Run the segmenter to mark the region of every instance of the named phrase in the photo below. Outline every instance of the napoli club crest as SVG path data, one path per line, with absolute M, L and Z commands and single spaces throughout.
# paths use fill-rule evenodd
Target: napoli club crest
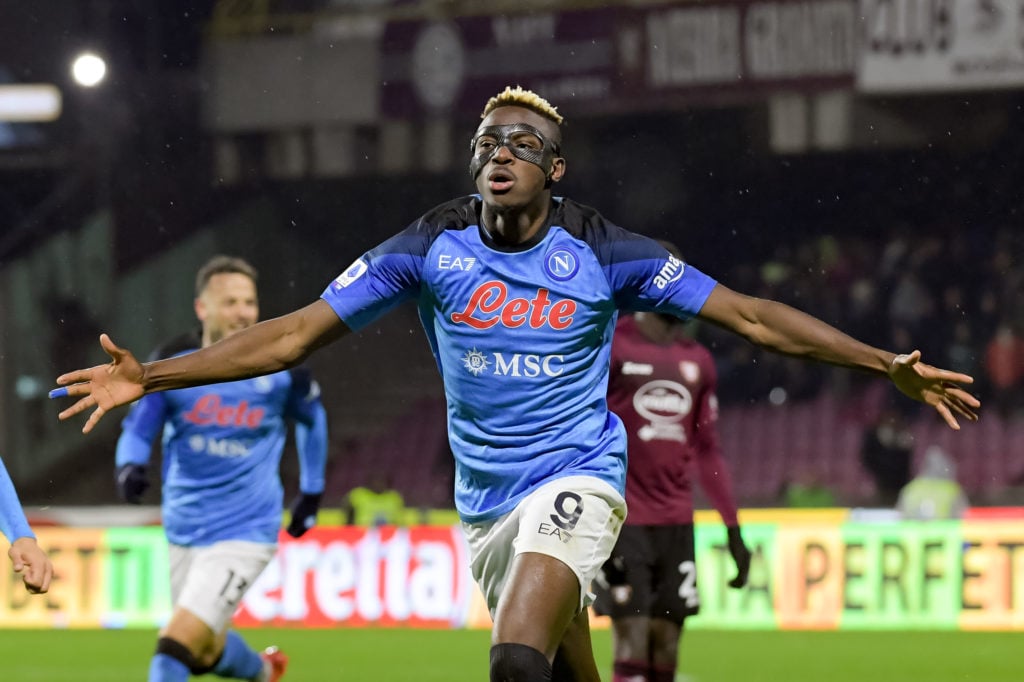
M 556 281 L 562 282 L 570 279 L 575 276 L 579 269 L 579 260 L 576 254 L 568 249 L 562 247 L 558 247 L 548 252 L 545 258 L 545 270 L 549 277 Z

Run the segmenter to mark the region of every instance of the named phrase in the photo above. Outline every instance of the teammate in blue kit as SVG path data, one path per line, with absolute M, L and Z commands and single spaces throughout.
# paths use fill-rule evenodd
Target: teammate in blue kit
M 620 420 L 607 409 L 606 397 L 611 339 L 619 309 L 650 310 L 687 318 L 698 315 L 771 350 L 888 375 L 902 392 L 933 405 L 952 428 L 958 428 L 957 415 L 974 421 L 978 401 L 954 382 L 971 383 L 971 377 L 921 364 L 920 354 L 898 355 L 862 344 L 820 321 L 782 304 L 737 294 L 667 252 L 658 242 L 611 224 L 595 210 L 550 192 L 567 170 L 561 151 L 561 115 L 546 101 L 530 91 L 509 88 L 486 103 L 482 122 L 471 139 L 469 171 L 479 193 L 441 204 L 351 264 L 315 302 L 288 315 L 265 321 L 193 354 L 143 365 L 103 334 L 100 341 L 111 363 L 62 375 L 53 396 L 69 395 L 79 400 L 60 413 L 61 420 L 94 409 L 82 430 L 89 431 L 109 410 L 154 392 L 260 375 L 293 367 L 321 346 L 368 325 L 402 301 L 414 300 L 445 385 L 450 443 L 456 462 L 455 499 L 470 550 L 471 568 L 494 618 L 490 663 L 491 682 L 554 680 L 599 681 L 588 625 L 589 585 L 611 552 L 625 515 L 626 436 Z
M 298 538 L 314 523 L 324 485 L 327 444 L 326 416 L 317 385 L 303 368 L 215 385 L 148 394 L 134 405 L 125 420 L 116 455 L 118 489 L 125 502 L 138 503 L 149 484 L 147 470 L 153 440 L 162 433 L 163 468 L 162 520 L 170 546 L 171 583 L 174 612 L 161 632 L 150 669 L 149 682 L 174 682 L 205 673 L 263 682 L 276 682 L 283 674 L 288 659 L 274 648 L 260 654 L 248 647 L 238 633 L 227 628 L 242 597 L 274 555 L 282 513 L 282 489 L 279 466 L 289 420 L 293 420 L 300 465 L 300 492 L 293 504 L 288 534 Z M 197 273 L 195 311 L 202 326 L 201 334 L 182 336 L 154 355 L 182 357 L 254 325 L 259 317 L 255 269 L 240 257 L 216 256 Z
M 10 542 L 8 554 L 15 572 L 20 573 L 27 591 L 33 594 L 47 593 L 53 574 L 53 566 L 47 555 L 38 545 L 20 504 L 15 488 L 2 459 L 0 459 L 0 531 Z

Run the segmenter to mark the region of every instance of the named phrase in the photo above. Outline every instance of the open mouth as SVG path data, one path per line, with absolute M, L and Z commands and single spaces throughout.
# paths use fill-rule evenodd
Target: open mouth
M 509 172 L 502 170 L 495 170 L 487 176 L 488 186 L 493 193 L 503 193 L 508 191 L 515 183 L 515 177 Z

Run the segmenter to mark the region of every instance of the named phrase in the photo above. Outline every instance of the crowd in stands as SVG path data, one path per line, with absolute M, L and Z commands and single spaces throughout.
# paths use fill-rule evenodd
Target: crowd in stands
M 919 347 L 926 362 L 973 375 L 986 407 L 1006 418 L 1024 411 L 1024 231 L 1008 227 L 982 232 L 952 229 L 938 233 L 898 225 L 891 233 L 875 238 L 859 234 L 821 236 L 794 246 L 779 246 L 774 258 L 762 263 L 743 263 L 720 278 L 740 291 L 783 301 L 830 322 L 858 338 L 887 349 L 905 352 Z M 725 405 L 769 399 L 776 388 L 775 400 L 808 401 L 825 390 L 848 396 L 857 375 L 761 352 L 736 338 L 707 327 L 700 332 L 715 351 L 721 377 L 720 397 Z M 918 405 L 906 400 L 906 409 L 918 410 Z

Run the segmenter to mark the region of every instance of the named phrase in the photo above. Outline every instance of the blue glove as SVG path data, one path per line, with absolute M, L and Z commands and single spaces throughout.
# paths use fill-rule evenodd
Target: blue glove
M 150 485 L 147 474 L 146 466 L 138 464 L 130 463 L 118 468 L 116 472 L 116 483 L 120 498 L 124 501 L 133 504 L 140 504 L 143 495 Z
M 316 524 L 317 513 L 321 502 L 322 493 L 316 494 L 300 493 L 293 501 L 290 507 L 291 520 L 285 531 L 291 536 L 297 538 L 302 536 L 305 532 Z

